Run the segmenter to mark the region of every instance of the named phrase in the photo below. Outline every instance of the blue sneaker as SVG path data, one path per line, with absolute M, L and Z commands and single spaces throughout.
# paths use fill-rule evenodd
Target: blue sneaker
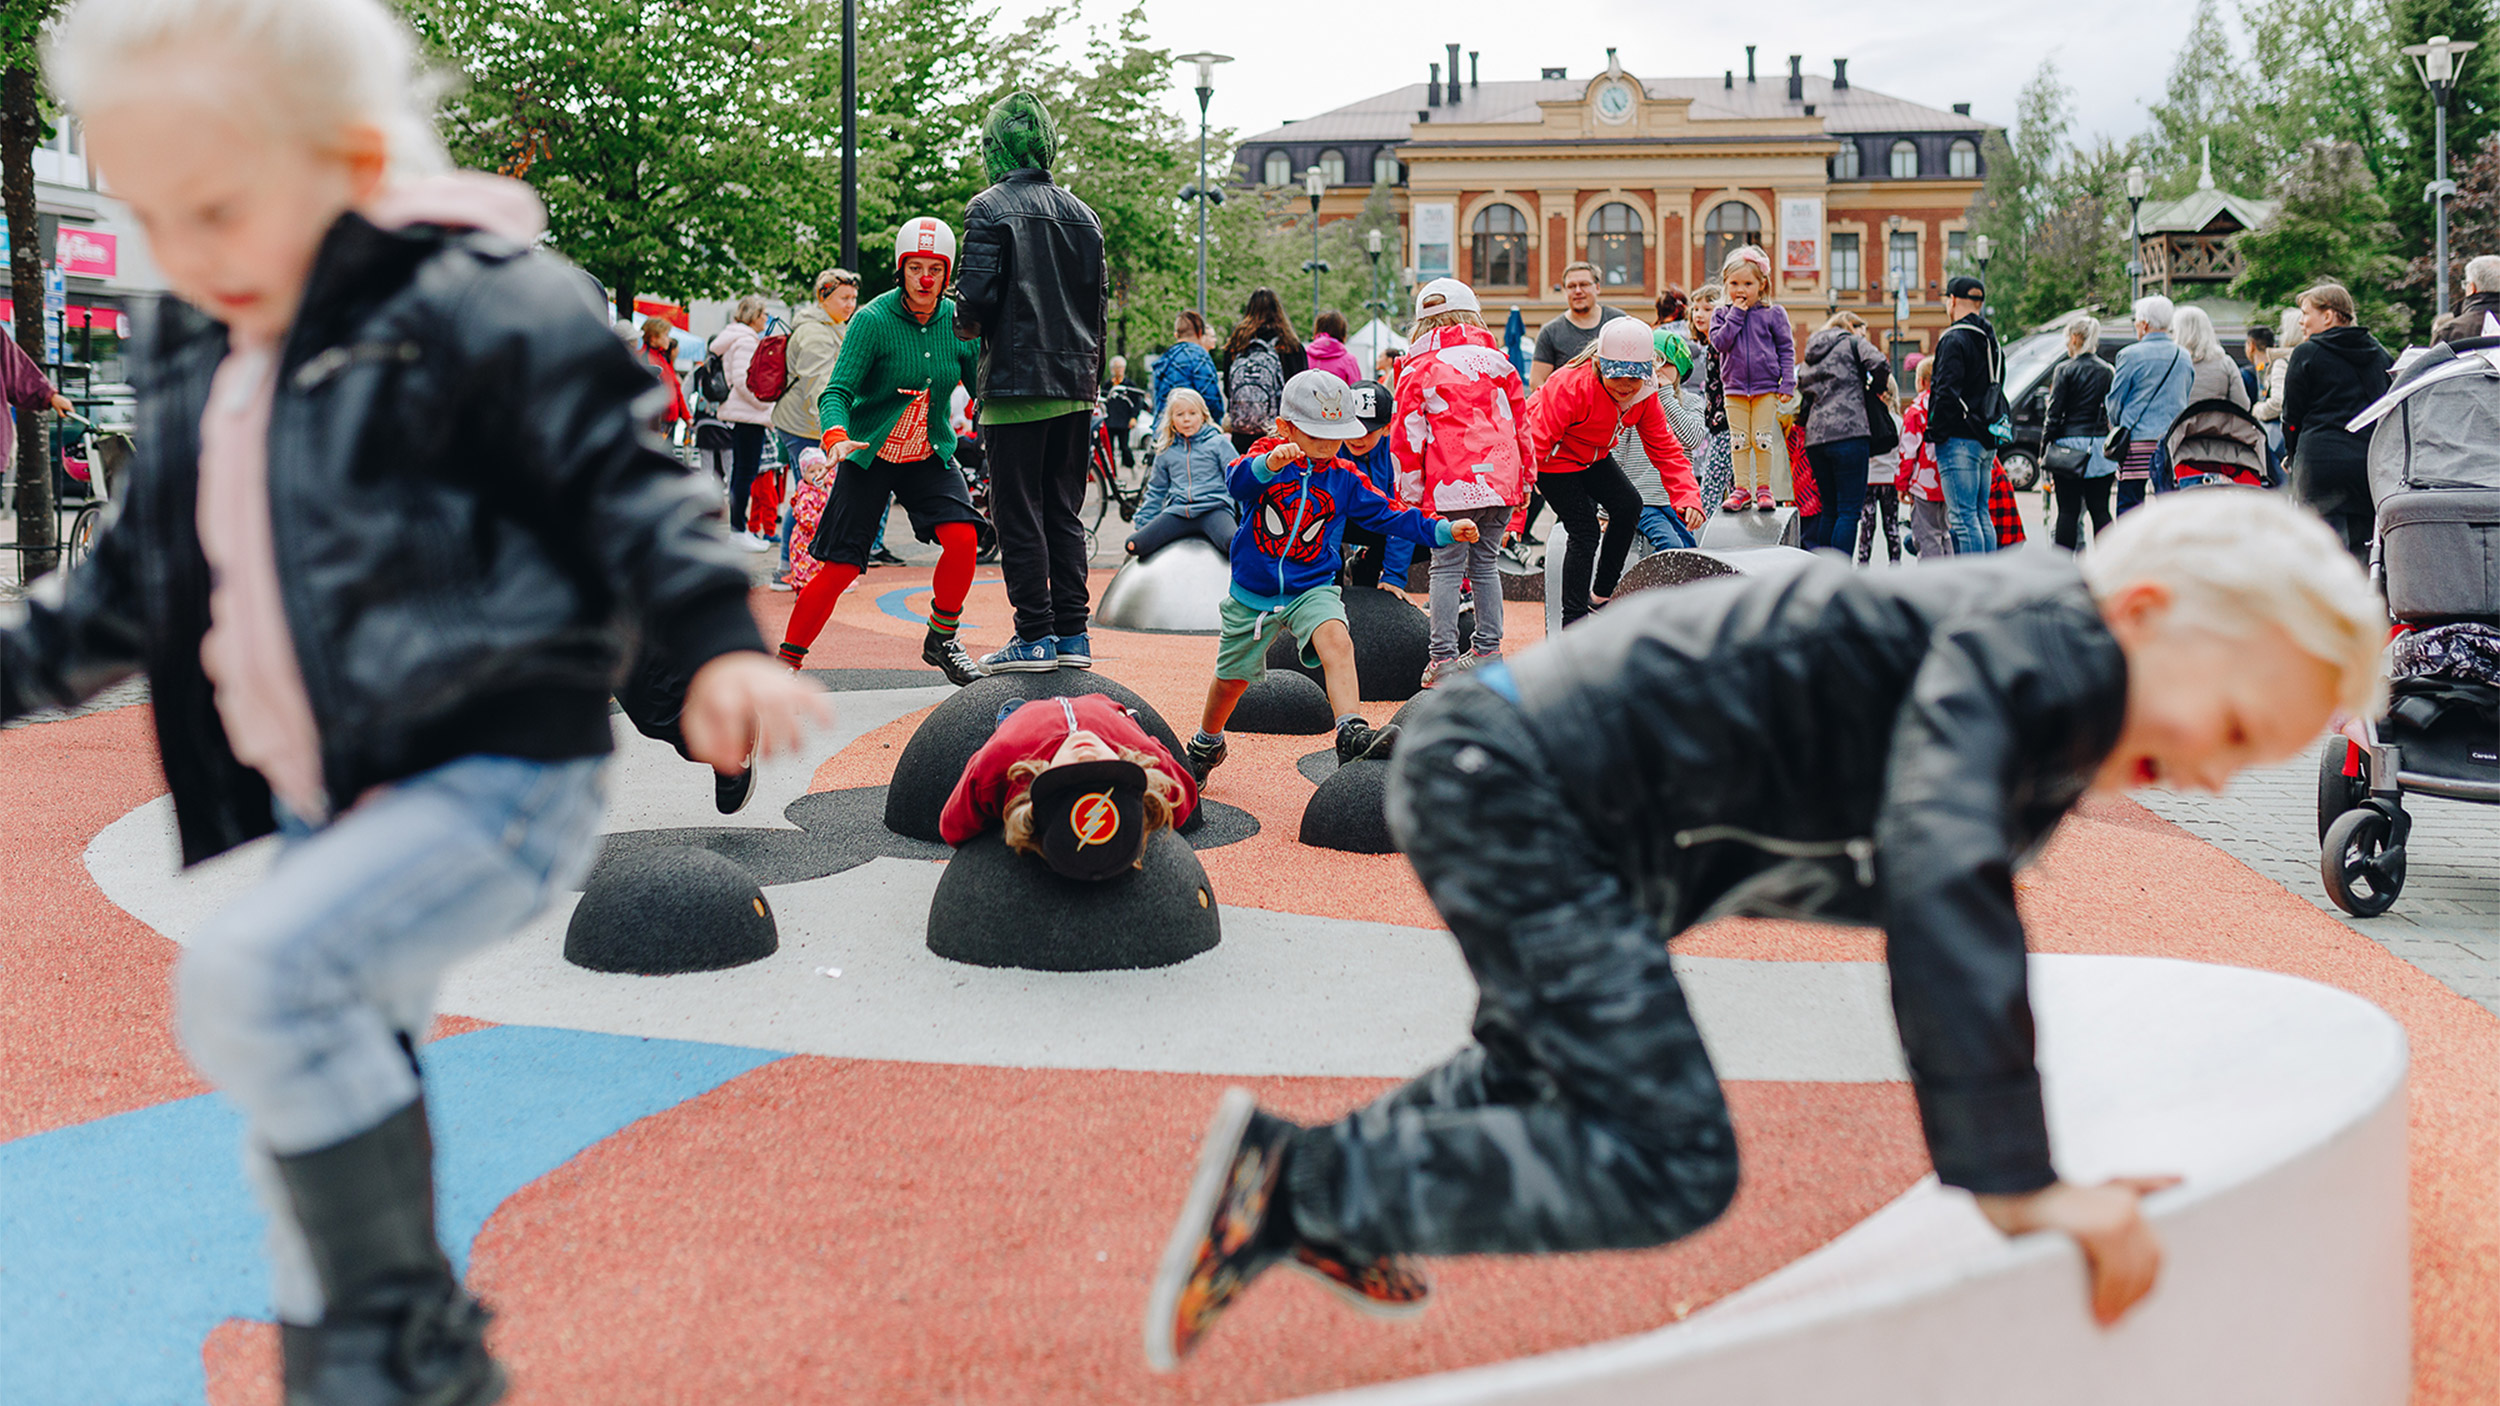
M 1049 636 L 1036 641 L 1015 640 L 1006 647 L 980 659 L 980 669 L 986 676 L 1007 672 L 1054 672 L 1061 664 L 1056 640 Z
M 1090 669 L 1092 665 L 1089 637 L 1085 632 L 1072 635 L 1058 636 L 1055 641 L 1058 665 L 1063 668 Z

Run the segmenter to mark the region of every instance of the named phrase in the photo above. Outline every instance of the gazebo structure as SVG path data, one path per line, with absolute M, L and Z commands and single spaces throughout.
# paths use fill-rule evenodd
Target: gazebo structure
M 2143 206 L 2138 218 L 2143 293 L 2158 292 L 2175 300 L 2203 298 L 2220 293 L 2243 268 L 2243 260 L 2236 248 L 2236 236 L 2266 222 L 2276 211 L 2278 202 L 2241 196 L 2218 189 L 2211 171 L 2210 137 L 2204 144 L 2198 188 L 2178 200 Z

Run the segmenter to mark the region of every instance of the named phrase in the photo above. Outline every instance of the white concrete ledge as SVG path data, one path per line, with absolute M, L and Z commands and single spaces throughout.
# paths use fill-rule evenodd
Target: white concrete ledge
M 2124 1173 L 2182 1172 L 2188 1181 L 2150 1203 L 2167 1255 L 2160 1287 L 2120 1326 L 2104 1332 L 2089 1320 L 2080 1252 L 2062 1236 L 1998 1237 L 1964 1196 L 1927 1180 L 1832 1243 L 1681 1323 L 1612 1343 L 1303 1400 L 1347 1406 L 1712 1403 L 1848 1403 L 1852 1406 L 2062 1406 L 2120 1402 L 2128 1406 L 2397 1406 L 2410 1394 L 2410 1345 L 2404 1032 L 2382 1011 L 2341 991 L 2270 973 L 2149 958 L 2034 957 L 2033 984 L 2054 1143 L 2062 1175 L 2084 1182 Z

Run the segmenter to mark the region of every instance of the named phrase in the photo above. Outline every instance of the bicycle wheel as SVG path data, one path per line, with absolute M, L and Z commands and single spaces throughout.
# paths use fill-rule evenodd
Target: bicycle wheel
M 104 510 L 102 504 L 90 503 L 79 511 L 63 544 L 65 565 L 73 569 L 83 562 L 92 552 L 96 538 L 100 535 Z

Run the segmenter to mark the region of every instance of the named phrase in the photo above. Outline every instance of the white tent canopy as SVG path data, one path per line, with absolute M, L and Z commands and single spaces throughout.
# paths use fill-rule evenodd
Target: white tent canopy
M 1408 339 L 1400 335 L 1385 321 L 1375 318 L 1348 336 L 1346 344 L 1366 376 L 1375 372 L 1380 356 L 1385 353 L 1403 353 L 1409 345 Z

